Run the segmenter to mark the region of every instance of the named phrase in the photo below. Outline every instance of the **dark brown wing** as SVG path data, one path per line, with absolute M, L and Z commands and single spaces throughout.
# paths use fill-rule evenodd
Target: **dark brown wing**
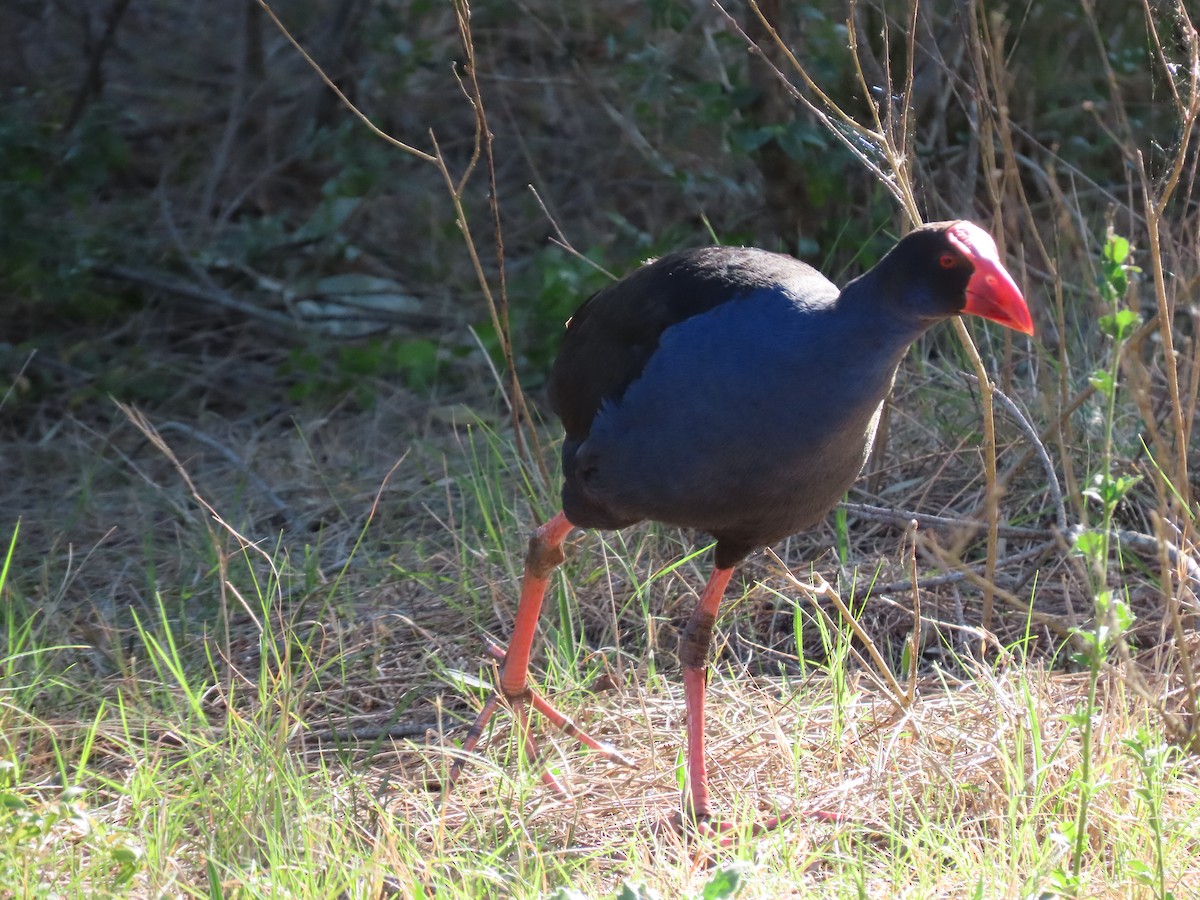
M 636 380 L 657 348 L 662 334 L 670 327 L 761 288 L 812 283 L 815 293 L 836 295 L 836 289 L 815 270 L 791 257 L 749 248 L 706 247 L 674 253 L 647 264 L 616 283 L 594 294 L 580 307 L 569 322 L 548 386 L 552 409 L 563 422 L 569 442 L 583 442 L 603 401 L 617 402 L 631 383 Z

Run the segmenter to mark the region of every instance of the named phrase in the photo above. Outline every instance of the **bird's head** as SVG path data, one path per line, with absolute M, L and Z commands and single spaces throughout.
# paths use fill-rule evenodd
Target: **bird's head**
M 931 224 L 915 230 L 898 243 L 881 264 L 889 283 L 900 286 L 906 308 L 928 323 L 958 314 L 970 314 L 991 320 L 1025 334 L 1033 334 L 1034 328 L 1030 313 L 1020 290 L 1001 262 L 995 242 L 987 232 L 967 220 Z

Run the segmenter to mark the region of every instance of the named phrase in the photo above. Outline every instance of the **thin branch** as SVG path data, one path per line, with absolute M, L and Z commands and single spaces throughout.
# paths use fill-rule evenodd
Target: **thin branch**
M 181 280 L 169 274 L 114 264 L 109 265 L 97 264 L 92 266 L 92 271 L 99 275 L 135 284 L 140 284 L 167 293 L 234 311 L 267 324 L 283 333 L 294 334 L 298 329 L 298 324 L 291 316 L 261 307 L 238 299 L 210 282 L 207 288 Z
M 942 574 L 919 577 L 915 582 L 915 587 L 922 591 L 958 583 L 968 580 L 969 575 L 979 578 L 984 576 L 978 567 L 964 565 Z M 1021 551 L 1009 555 L 998 560 L 998 570 L 1003 570 L 1012 566 L 1041 558 L 1058 546 L 1060 542 L 1056 539 L 1045 541 Z M 855 596 L 864 599 L 911 591 L 915 588 L 912 578 L 884 583 L 872 583 L 864 587 L 856 587 Z M 985 633 L 973 627 L 961 626 L 964 630 L 968 630 L 979 635 Z
M 813 598 L 824 597 L 828 599 L 835 605 L 843 619 L 866 648 L 874 664 L 873 669 L 881 678 L 874 679 L 900 712 L 905 712 L 909 707 L 908 692 L 901 688 L 874 641 L 857 620 L 843 602 L 839 593 L 821 575 L 814 573 L 817 582 L 812 584 L 801 581 L 773 551 L 768 548 L 767 553 L 778 565 L 784 577 L 796 588 L 804 592 Z M 872 672 L 872 667 L 867 667 L 868 672 Z
M 106 19 L 104 32 L 91 51 L 85 73 L 68 111 L 62 121 L 59 131 L 63 134 L 70 132 L 80 119 L 89 99 L 100 96 L 102 88 L 102 65 L 105 56 L 114 43 L 117 29 L 132 0 L 114 0 Z
M 217 452 L 244 474 L 247 479 L 277 512 L 286 519 L 290 528 L 298 531 L 298 523 L 291 508 L 262 478 L 253 471 L 248 462 L 233 450 L 210 435 L 186 423 L 177 421 L 161 422 L 157 427 L 159 432 L 175 431 L 185 435 Z
M 393 137 L 376 126 L 340 89 L 326 74 L 318 63 L 312 58 L 281 21 L 266 0 L 256 0 L 282 34 L 332 92 L 338 97 L 339 101 L 373 133 L 393 146 L 427 163 L 436 163 L 435 157 Z
M 489 186 L 489 207 L 491 212 L 498 286 L 495 299 L 489 290 L 487 296 L 509 378 L 510 406 L 514 439 L 518 455 L 534 464 L 545 485 L 551 481 L 529 406 L 520 382 L 512 343 L 508 304 L 505 256 L 492 135 L 488 124 L 479 81 L 475 50 L 470 23 L 470 8 L 466 0 L 455 0 L 455 11 L 467 64 L 466 70 L 471 104 L 476 116 L 476 155 L 482 150 Z M 531 447 L 526 446 L 525 427 Z
M 906 510 L 894 510 L 862 503 L 843 502 L 837 506 L 853 515 L 873 521 L 904 527 L 910 522 L 915 521 L 922 527 L 938 529 L 969 529 L 978 530 L 985 524 L 977 518 L 968 516 L 960 517 L 952 517 L 929 514 Z M 1052 533 L 1049 528 L 1032 528 L 1002 525 L 999 533 L 1006 538 L 1023 539 L 1044 539 Z
M 999 389 L 993 386 L 994 397 L 999 401 L 1030 442 L 1032 453 L 1037 456 L 1043 467 L 1051 500 L 1055 510 L 1057 524 L 1060 530 L 1066 530 L 1068 526 L 1068 518 L 1061 488 L 1053 462 L 1037 431 L 1015 402 Z M 1015 465 L 1001 480 L 1001 484 L 1005 484 L 1017 468 Z M 961 375 L 977 385 L 979 381 L 977 377 L 967 373 Z M 1021 459 L 1028 460 L 1028 454 Z
M 552 242 L 570 254 L 606 276 L 613 281 L 617 281 L 617 276 L 576 249 L 566 237 L 556 220 L 547 207 L 535 186 L 531 184 L 527 186 L 555 232 Z
M 910 227 L 918 227 L 922 221 L 905 156 L 905 147 L 897 145 L 897 139 L 883 124 L 877 102 L 871 97 L 855 50 L 854 15 L 849 16 L 851 54 L 876 127 L 872 129 L 856 120 L 820 89 L 805 67 L 790 50 L 754 0 L 750 0 L 751 8 L 815 101 L 794 85 L 789 77 L 770 61 L 762 50 L 718 0 L 714 4 L 753 53 L 757 54 L 796 99 L 806 106 L 834 136 L 838 138 L 890 192 L 901 206 Z M 979 382 L 984 436 L 983 452 L 988 502 L 988 547 L 989 575 L 993 575 L 998 549 L 998 496 L 994 418 L 992 406 L 992 385 L 982 359 L 961 317 L 954 317 L 954 328 Z M 984 603 L 984 629 L 990 627 L 992 612 L 992 598 L 985 592 Z M 884 159 L 886 166 L 871 157 L 860 147 L 859 142 L 871 148 Z M 910 88 L 914 71 L 910 60 L 907 80 Z
M 212 163 L 200 193 L 199 210 L 204 217 L 212 215 L 217 190 L 228 168 L 235 141 L 246 117 L 249 99 L 254 91 L 252 80 L 262 84 L 261 73 L 255 71 L 255 47 L 254 32 L 260 27 L 258 17 L 252 14 L 256 8 L 248 3 L 243 9 L 241 20 L 241 50 L 238 57 L 228 114 L 219 140 L 212 155 Z M 224 216 L 215 216 L 214 221 L 214 234 L 225 225 Z
M 859 160 L 897 200 L 905 209 L 910 207 L 903 190 L 898 187 L 892 174 L 885 171 L 863 147 L 879 152 L 883 136 L 863 126 L 845 112 L 821 90 L 755 3 L 751 0 L 751 7 L 788 61 L 817 101 L 812 100 L 796 87 L 784 72 L 773 63 L 719 0 L 714 0 L 714 5 L 725 17 L 730 26 L 745 43 L 750 51 L 758 56 L 794 98 L 812 112 L 831 134 Z
M 940 546 L 932 536 L 918 535 L 919 548 L 939 567 L 963 573 L 965 579 L 981 589 L 985 595 L 998 599 L 1027 616 L 1031 621 L 1049 629 L 1065 639 L 1071 636 L 1071 628 L 1061 621 L 1061 617 L 1037 611 L 1032 607 L 1032 598 L 1027 601 L 998 586 L 986 574 L 982 574 L 967 566 L 955 553 Z M 991 632 L 990 627 L 983 626 L 984 632 Z

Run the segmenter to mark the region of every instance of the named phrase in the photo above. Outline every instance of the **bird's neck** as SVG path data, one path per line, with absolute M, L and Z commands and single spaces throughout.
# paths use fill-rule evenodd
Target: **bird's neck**
M 838 297 L 837 305 L 839 313 L 853 329 L 864 335 L 870 335 L 879 352 L 886 353 L 889 348 L 894 350 L 899 358 L 905 349 L 936 322 L 913 311 L 919 305 L 908 302 L 907 291 L 911 289 L 902 279 L 893 279 L 885 261 L 847 284 Z

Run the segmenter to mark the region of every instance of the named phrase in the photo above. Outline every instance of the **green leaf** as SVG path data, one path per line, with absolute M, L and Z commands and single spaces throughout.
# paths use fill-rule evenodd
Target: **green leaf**
M 1141 480 L 1141 476 L 1116 476 L 1102 472 L 1093 476 L 1091 485 L 1083 491 L 1084 496 L 1097 500 L 1105 507 L 1106 512 L 1110 513 L 1132 488 Z
M 1061 895 L 1075 897 L 1078 893 L 1079 878 L 1061 867 L 1053 871 L 1050 878 L 1051 896 Z
M 659 900 L 659 896 L 658 892 L 642 883 L 635 883 L 628 880 L 623 880 L 620 888 L 614 898 L 614 900 Z
M 0 809 L 13 810 L 23 810 L 28 808 L 26 801 L 17 794 L 5 791 L 0 794 Z
M 1075 539 L 1072 549 L 1082 556 L 1094 560 L 1102 557 L 1106 551 L 1106 539 L 1101 533 L 1093 531 L 1083 531 Z
M 1084 650 L 1071 653 L 1070 658 L 1072 664 L 1082 669 L 1088 669 L 1097 661 L 1100 655 L 1097 649 L 1095 635 L 1091 632 L 1078 629 L 1072 629 L 1071 634 L 1077 641 L 1085 644 Z M 1086 722 L 1086 716 L 1080 721 L 1074 721 L 1069 713 L 1065 718 L 1068 723 L 1074 724 L 1078 727 L 1082 727 Z
M 1122 596 L 1118 594 L 1110 595 L 1108 611 L 1111 616 L 1114 629 L 1120 633 L 1125 633 L 1132 627 L 1135 617 L 1130 606 Z
M 1151 886 L 1155 884 L 1157 880 L 1156 873 L 1152 866 L 1139 860 L 1132 860 L 1126 863 L 1128 869 L 1135 879 L 1141 884 Z
M 1125 238 L 1115 234 L 1109 234 L 1107 241 L 1103 250 L 1103 254 L 1105 259 L 1117 265 L 1123 264 L 1128 257 L 1130 252 L 1130 242 Z
M 1102 332 L 1117 341 L 1123 341 L 1129 336 L 1140 322 L 1140 317 L 1132 309 L 1122 308 L 1111 314 L 1102 316 L 1099 320 L 1099 326 Z M 1123 287 L 1116 292 L 1123 295 L 1124 289 Z
M 1064 715 L 1064 720 L 1070 725 L 1076 728 L 1082 728 L 1087 725 L 1091 717 L 1088 710 L 1084 707 L 1080 707 Z
M 1111 400 L 1115 390 L 1115 382 L 1111 373 L 1104 370 L 1097 370 L 1089 376 L 1089 383 L 1107 399 Z
M 111 851 L 112 858 L 118 863 L 124 865 L 133 865 L 137 863 L 141 860 L 143 853 L 140 848 L 127 843 L 114 846 Z
M 301 225 L 291 237 L 294 242 L 317 240 L 338 231 L 349 219 L 362 203 L 363 197 L 336 197 L 319 204 L 308 221 Z
M 495 687 L 493 682 L 481 679 L 474 675 L 455 669 L 448 669 L 444 671 L 447 678 L 458 690 L 465 692 L 472 688 L 481 691 L 492 691 Z
M 734 864 L 721 867 L 715 872 L 710 880 L 705 886 L 702 893 L 703 900 L 722 900 L 735 896 L 742 886 L 745 876 L 745 870 L 743 866 Z

